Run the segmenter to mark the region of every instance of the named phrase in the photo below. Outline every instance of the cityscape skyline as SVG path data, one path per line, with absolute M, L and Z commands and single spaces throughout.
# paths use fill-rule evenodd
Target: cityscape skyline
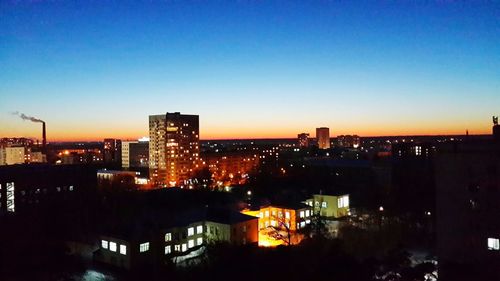
M 130 139 L 148 135 L 148 115 L 157 112 L 182 112 L 200 115 L 200 139 L 293 138 L 301 131 L 313 135 L 316 127 L 329 127 L 333 136 L 349 134 L 365 136 L 412 135 L 438 135 L 489 134 L 491 130 L 490 116 L 498 113 L 495 105 L 499 104 L 500 32 L 498 25 L 499 5 L 492 3 L 350 3 L 332 2 L 316 4 L 286 2 L 264 3 L 179 3 L 159 1 L 137 4 L 110 1 L 107 5 L 79 1 L 31 2 L 5 1 L 0 4 L 0 59 L 5 70 L 0 73 L 0 136 L 41 138 L 39 124 L 25 122 L 10 113 L 18 111 L 47 121 L 48 141 L 83 141 L 100 140 L 104 137 Z

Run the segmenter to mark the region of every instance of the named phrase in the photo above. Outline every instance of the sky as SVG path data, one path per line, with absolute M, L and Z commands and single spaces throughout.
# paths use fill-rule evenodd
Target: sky
M 148 115 L 176 112 L 200 115 L 200 139 L 245 138 L 292 138 L 303 131 L 315 136 L 315 127 L 328 126 L 332 137 L 343 134 L 357 134 L 361 136 L 463 134 L 467 128 L 471 134 L 491 133 L 491 115 L 500 115 L 500 1 L 184 1 L 110 1 L 104 0 L 70 1 L 0 0 L 0 137 L 40 137 L 40 124 L 23 120 L 12 113 L 17 111 L 46 121 L 48 141 L 81 140 L 101 140 L 106 137 L 133 139 L 148 135 Z

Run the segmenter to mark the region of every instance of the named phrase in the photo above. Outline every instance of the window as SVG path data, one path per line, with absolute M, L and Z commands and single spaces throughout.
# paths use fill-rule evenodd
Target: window
M 304 218 L 305 214 L 304 211 L 300 211 L 299 216 L 300 214 L 300 218 Z
M 327 208 L 327 202 L 322 202 L 321 205 L 322 208 Z
M 244 225 L 242 227 L 242 232 L 246 233 L 245 232 L 247 231 L 247 227 L 248 226 Z
M 141 243 L 140 246 L 140 252 L 145 252 L 149 250 L 149 242 L 144 242 L 146 243 Z
M 306 210 L 305 212 L 305 216 L 308 217 L 310 216 L 310 210 Z
M 169 245 L 167 246 L 165 246 L 165 255 L 167 255 L 171 253 L 171 246 Z
M 172 234 L 170 233 L 166 233 L 165 236 L 165 241 L 168 242 L 172 240 Z
M 111 242 L 110 241 L 109 246 L 110 251 L 116 252 L 117 250 L 117 244 L 115 242 Z
M 104 240 L 102 240 L 101 243 L 101 247 L 105 249 L 108 249 L 108 241 Z
M 203 238 L 201 237 L 200 237 L 198 238 L 197 239 L 197 243 L 198 247 L 200 244 L 201 246 L 203 242 Z
M 285 212 L 285 217 L 286 219 L 290 219 L 290 212 L 286 211 L 288 212 Z
M 201 225 L 197 226 L 196 231 L 197 234 L 199 234 L 203 233 L 203 227 L 204 226 Z
M 303 220 L 300 224 L 300 226 L 301 228 L 305 227 L 305 223 Z
M 181 248 L 180 245 L 175 245 L 174 248 L 175 251 L 178 252 L 179 252 Z
M 338 207 L 341 208 L 345 208 L 349 207 L 349 197 L 347 196 L 343 196 L 338 198 Z
M 263 212 L 260 212 L 259 215 L 260 218 L 263 218 Z
M 188 230 L 188 236 L 190 236 L 194 235 L 194 227 L 189 227 Z
M 269 217 L 269 211 L 265 211 L 265 217 Z
M 488 250 L 496 250 L 496 251 L 500 250 L 500 240 L 497 238 L 488 238 L 487 243 L 488 241 Z
M 315 204 L 316 207 L 319 207 L 319 201 L 316 201 Z
M 185 244 L 182 244 L 182 252 L 188 251 L 187 250 L 187 244 L 183 243 Z
M 194 240 L 189 240 L 188 243 L 188 248 L 191 248 L 195 246 L 194 244 Z
M 271 221 L 271 226 L 275 227 L 276 225 L 276 221 L 272 220 Z
M 127 251 L 127 249 L 126 245 L 120 245 L 120 254 L 125 255 L 126 255 Z

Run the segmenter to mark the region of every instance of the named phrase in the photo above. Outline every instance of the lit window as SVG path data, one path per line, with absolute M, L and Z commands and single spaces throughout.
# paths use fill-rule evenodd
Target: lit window
M 276 221 L 272 220 L 271 221 L 271 226 L 275 227 L 276 225 Z
M 259 214 L 260 219 L 261 218 L 263 218 L 263 213 L 261 211 Z
M 178 252 L 180 251 L 181 247 L 180 245 L 175 245 L 174 248 L 175 251 Z
M 120 245 L 120 254 L 125 255 L 126 255 L 127 249 L 126 245 Z
M 189 227 L 188 230 L 188 236 L 190 236 L 194 235 L 194 227 Z
M 300 211 L 299 216 L 301 217 L 299 218 L 304 218 L 305 214 L 304 211 Z
M 182 252 L 188 251 L 187 250 L 187 244 L 183 243 L 185 244 L 182 244 Z
M 108 241 L 104 240 L 102 240 L 101 243 L 102 248 L 107 249 L 108 249 Z
M 323 208 L 327 208 L 327 202 L 322 202 L 321 207 Z
M 111 242 L 110 241 L 109 246 L 110 251 L 116 252 L 117 250 L 117 244 L 115 242 Z
M 317 200 L 315 203 L 316 208 L 317 207 L 319 207 L 319 202 Z
M 310 224 L 311 222 L 312 221 L 308 219 L 304 222 L 306 222 L 306 224 Z
M 204 226 L 201 225 L 197 226 L 196 231 L 197 234 L 199 234 L 203 233 L 203 227 Z
M 265 211 L 265 217 L 269 217 L 269 211 Z
M 285 217 L 286 219 L 290 219 L 290 212 L 286 211 L 288 212 L 285 212 Z
M 189 240 L 188 243 L 188 248 L 191 248 L 195 246 L 194 244 L 194 240 Z
M 197 245 L 202 245 L 203 241 L 203 239 L 204 238 L 200 237 L 198 238 L 197 239 Z
M 165 255 L 172 253 L 171 252 L 171 246 L 169 245 L 167 246 L 165 246 Z
M 497 238 L 488 238 L 488 250 L 500 250 L 500 240 Z
M 305 227 L 305 223 L 303 220 L 300 224 L 301 228 Z
M 171 233 L 166 233 L 165 236 L 165 241 L 168 242 L 172 240 L 172 236 Z
M 149 250 L 149 242 L 144 242 L 146 243 L 141 243 L 140 246 L 140 252 L 145 252 Z
M 310 216 L 310 210 L 306 210 L 305 212 L 305 216 L 308 217 Z

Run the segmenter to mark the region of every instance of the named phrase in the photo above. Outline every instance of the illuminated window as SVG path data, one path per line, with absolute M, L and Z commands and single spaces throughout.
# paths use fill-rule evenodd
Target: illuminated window
M 188 236 L 190 236 L 194 235 L 194 227 L 189 227 L 188 230 Z
M 321 207 L 323 208 L 327 208 L 327 202 L 322 202 Z
M 178 252 L 180 251 L 181 247 L 180 245 L 175 245 L 174 248 L 175 251 Z
M 203 241 L 203 239 L 204 238 L 200 237 L 198 238 L 197 239 L 197 245 L 202 245 Z
M 120 254 L 125 255 L 126 255 L 127 249 L 126 245 L 120 245 Z
M 165 246 L 165 255 L 172 253 L 171 252 L 171 246 L 169 245 L 167 246 Z
M 269 217 L 269 211 L 265 211 L 265 217 Z
M 188 248 L 191 248 L 195 246 L 194 241 L 195 240 L 189 240 L 188 243 Z
M 488 238 L 487 243 L 488 241 L 488 250 L 500 250 L 500 240 L 497 238 Z
M 197 234 L 199 234 L 203 233 L 203 227 L 204 226 L 201 225 L 197 226 L 196 231 Z
M 144 242 L 146 243 L 141 243 L 140 246 L 140 252 L 145 252 L 149 250 L 149 242 Z
M 187 250 L 187 244 L 183 243 L 185 244 L 182 244 L 182 252 L 188 251 Z
M 165 241 L 168 242 L 172 240 L 172 236 L 171 233 L 166 233 L 165 236 Z
M 304 218 L 305 214 L 304 211 L 300 211 L 299 216 L 301 217 L 299 218 Z
M 263 212 L 260 212 L 259 215 L 260 218 L 263 218 Z
M 306 210 L 305 212 L 305 216 L 308 217 L 310 216 L 310 210 Z
M 108 249 L 108 241 L 104 240 L 102 240 L 101 243 L 101 247 L 105 249 Z
M 290 219 L 290 212 L 286 211 L 288 212 L 285 212 L 285 217 L 286 219 Z
M 109 246 L 110 251 L 116 252 L 117 250 L 117 244 L 115 242 L 111 242 L 110 241 Z
M 276 221 L 272 220 L 271 221 L 271 226 L 275 227 L 276 225 Z
M 305 227 L 305 223 L 303 220 L 300 224 L 301 228 L 304 227 Z
M 343 196 L 338 198 L 338 207 L 341 208 L 345 208 L 349 207 L 349 197 L 347 196 Z

